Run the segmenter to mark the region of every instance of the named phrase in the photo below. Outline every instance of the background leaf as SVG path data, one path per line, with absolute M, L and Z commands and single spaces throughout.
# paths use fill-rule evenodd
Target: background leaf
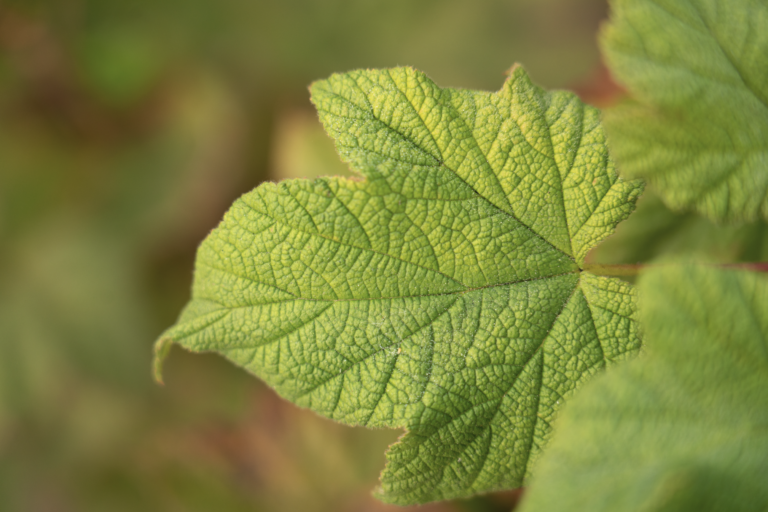
M 640 279 L 641 317 L 645 332 L 645 353 L 634 361 L 618 366 L 588 385 L 566 407 L 558 421 L 556 438 L 536 469 L 536 477 L 523 501 L 523 511 L 575 510 L 608 511 L 670 510 L 679 511 L 763 511 L 768 505 L 765 477 L 768 473 L 768 402 L 765 391 L 768 384 L 768 278 L 759 274 L 699 267 L 671 267 L 651 271 Z
M 645 177 L 672 209 L 694 209 L 714 220 L 744 221 L 768 218 L 768 70 L 764 58 L 768 51 L 768 5 L 760 0 L 615 0 L 612 4 L 611 22 L 602 34 L 602 47 L 609 66 L 616 79 L 628 88 L 634 100 L 607 111 L 605 115 L 606 129 L 611 141 L 613 155 L 628 177 Z
M 312 97 L 343 158 L 366 177 L 365 181 L 335 178 L 265 184 L 239 199 L 198 251 L 193 297 L 178 322 L 157 343 L 160 361 L 173 341 L 192 351 L 217 351 L 261 377 L 286 398 L 336 420 L 355 425 L 407 427 L 409 433 L 390 450 L 379 497 L 399 504 L 424 502 L 519 486 L 549 436 L 549 425 L 561 403 L 582 382 L 609 363 L 623 359 L 639 347 L 634 319 L 634 291 L 629 284 L 580 271 L 585 253 L 630 212 L 643 184 L 619 180 L 609 159 L 596 109 L 585 106 L 571 93 L 541 91 L 518 67 L 498 94 L 439 88 L 423 74 L 408 67 L 389 70 L 349 72 L 312 85 Z

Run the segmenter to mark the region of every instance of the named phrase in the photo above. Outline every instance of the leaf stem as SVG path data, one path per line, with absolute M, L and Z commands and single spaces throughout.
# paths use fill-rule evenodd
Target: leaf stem
M 667 267 L 675 264 L 667 263 L 638 263 L 636 264 L 586 264 L 583 270 L 599 276 L 621 277 L 626 276 L 638 276 L 643 270 L 652 268 Z M 707 266 L 712 266 L 720 268 L 726 268 L 739 269 L 762 273 L 768 273 L 768 262 L 743 262 L 741 263 L 733 263 L 703 264 Z

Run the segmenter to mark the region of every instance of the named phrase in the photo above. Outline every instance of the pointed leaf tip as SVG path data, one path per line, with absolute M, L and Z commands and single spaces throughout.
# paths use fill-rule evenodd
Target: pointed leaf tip
M 156 383 L 160 385 L 164 385 L 162 373 L 162 367 L 164 362 L 167 357 L 174 342 L 170 337 L 162 337 L 156 341 L 154 347 L 153 370 L 153 376 Z

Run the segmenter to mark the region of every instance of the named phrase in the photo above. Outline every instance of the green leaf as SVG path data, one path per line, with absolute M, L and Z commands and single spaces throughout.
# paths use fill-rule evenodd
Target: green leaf
M 625 176 L 646 178 L 673 209 L 694 209 L 712 219 L 738 221 L 768 219 L 768 50 L 768 3 L 762 0 L 614 0 L 610 24 L 602 35 L 602 47 L 612 73 L 631 93 L 635 100 L 606 112 L 605 122 L 613 154 Z
M 645 354 L 628 364 L 615 368 L 585 387 L 568 405 L 559 419 L 552 444 L 536 469 L 537 473 L 524 501 L 523 511 L 698 511 L 760 511 L 768 509 L 768 392 L 768 280 L 765 276 L 739 271 L 672 267 L 651 272 L 640 280 L 641 316 L 645 333 Z
M 518 487 L 549 436 L 549 425 L 561 403 L 582 382 L 608 364 L 624 358 L 639 347 L 634 316 L 634 290 L 629 284 L 580 271 L 585 253 L 630 213 L 643 184 L 618 179 L 607 153 L 597 111 L 566 92 L 544 93 L 517 67 L 499 93 L 441 89 L 413 68 L 348 72 L 312 85 L 312 99 L 341 156 L 366 179 L 327 178 L 264 184 L 238 200 L 198 250 L 193 297 L 176 326 L 164 333 L 157 347 L 160 361 L 173 341 L 192 351 L 217 351 L 265 380 L 287 399 L 343 423 L 376 427 L 407 427 L 408 433 L 390 449 L 379 495 L 385 501 L 403 504 L 450 498 L 488 490 Z

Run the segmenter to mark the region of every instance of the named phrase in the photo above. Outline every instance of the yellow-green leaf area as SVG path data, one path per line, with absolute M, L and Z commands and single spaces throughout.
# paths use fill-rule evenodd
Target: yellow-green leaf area
M 525 512 L 573 511 L 606 512 L 654 511 L 699 512 L 731 511 L 739 512 L 768 510 L 768 333 L 768 277 L 744 271 L 688 267 L 673 267 L 651 271 L 640 280 L 640 315 L 645 334 L 645 353 L 635 360 L 615 368 L 583 388 L 564 409 L 548 452 L 542 458 L 521 509 Z
M 385 501 L 402 504 L 420 503 L 519 486 L 550 436 L 550 423 L 562 404 L 581 383 L 611 363 L 629 357 L 640 346 L 634 314 L 635 290 L 627 283 L 582 272 L 584 255 L 630 213 L 643 185 L 619 178 L 608 155 L 597 111 L 566 92 L 547 93 L 532 84 L 521 68 L 515 69 L 501 91 L 493 93 L 439 88 L 422 73 L 409 68 L 343 73 L 312 85 L 312 99 L 341 156 L 363 179 L 327 178 L 264 184 L 239 199 L 198 250 L 192 298 L 177 324 L 164 333 L 157 347 L 160 359 L 173 341 L 192 351 L 216 351 L 261 378 L 292 402 L 349 425 L 407 428 L 407 434 L 390 448 L 378 495 Z
M 612 0 L 611 22 L 602 35 L 602 47 L 612 73 L 631 93 L 634 100 L 606 111 L 605 122 L 613 154 L 626 176 L 646 178 L 671 208 L 695 210 L 713 220 L 744 221 L 768 218 L 768 15 L 768 3 L 762 0 Z

